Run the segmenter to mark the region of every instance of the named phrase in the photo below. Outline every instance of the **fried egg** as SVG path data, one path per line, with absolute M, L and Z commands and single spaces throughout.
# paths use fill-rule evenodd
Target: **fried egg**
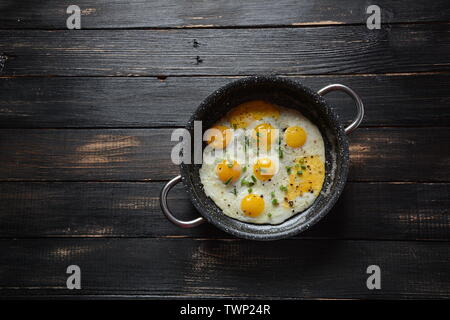
M 312 204 L 321 192 L 325 176 L 325 152 L 323 139 L 319 130 L 310 120 L 295 110 L 275 105 L 267 101 L 253 100 L 237 106 L 204 133 L 204 139 L 207 144 L 203 151 L 203 162 L 200 171 L 200 179 L 206 193 L 226 215 L 241 221 L 258 224 L 279 224 L 296 214 L 302 212 Z

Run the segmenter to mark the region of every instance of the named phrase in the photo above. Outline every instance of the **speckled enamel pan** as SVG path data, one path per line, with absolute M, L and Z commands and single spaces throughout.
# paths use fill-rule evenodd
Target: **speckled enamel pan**
M 347 134 L 356 129 L 363 119 L 364 113 L 363 104 L 360 98 L 352 89 L 340 84 L 328 85 L 316 93 L 298 82 L 285 78 L 273 76 L 255 76 L 241 79 L 230 83 L 220 88 L 205 99 L 191 117 L 186 126 L 193 138 L 194 121 L 203 121 L 203 130 L 207 129 L 234 107 L 246 101 L 258 99 L 265 100 L 278 105 L 298 110 L 312 121 L 320 130 L 324 140 L 326 160 L 326 174 L 324 183 L 321 193 L 309 208 L 278 225 L 261 225 L 242 222 L 226 216 L 221 210 L 205 193 L 199 177 L 199 169 L 202 165 L 188 164 L 180 164 L 180 170 L 181 175 L 174 178 L 163 187 L 160 198 L 161 207 L 163 212 L 169 220 L 179 227 L 188 228 L 194 227 L 206 221 L 231 234 L 238 237 L 255 240 L 273 240 L 287 238 L 306 230 L 324 217 L 337 201 L 346 183 L 349 165 L 349 151 Z M 202 216 L 191 221 L 182 221 L 174 217 L 167 206 L 167 195 L 170 189 L 181 180 L 193 204 Z M 357 115 L 355 119 L 348 127 L 344 129 L 336 114 L 323 97 L 326 93 L 340 89 L 352 97 L 357 107 Z

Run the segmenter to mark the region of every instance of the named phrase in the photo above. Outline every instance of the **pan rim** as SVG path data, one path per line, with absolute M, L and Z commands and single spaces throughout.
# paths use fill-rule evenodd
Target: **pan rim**
M 240 230 L 232 227 L 226 226 L 221 222 L 217 221 L 203 205 L 197 196 L 197 192 L 204 192 L 202 188 L 197 188 L 190 179 L 189 174 L 189 166 L 184 163 L 180 164 L 180 171 L 184 187 L 192 203 L 199 213 L 210 223 L 222 230 L 236 237 L 253 240 L 277 240 L 290 237 L 305 231 L 324 217 L 331 209 L 335 204 L 342 193 L 347 180 L 349 165 L 349 153 L 348 138 L 336 112 L 330 106 L 324 98 L 314 91 L 300 82 L 283 77 L 269 75 L 267 76 L 256 76 L 246 77 L 230 82 L 219 88 L 205 98 L 195 111 L 194 111 L 186 125 L 186 129 L 192 128 L 194 121 L 199 119 L 195 116 L 202 110 L 213 104 L 214 101 L 230 90 L 237 89 L 241 86 L 250 84 L 255 85 L 263 84 L 266 85 L 270 83 L 274 84 L 285 85 L 295 90 L 298 90 L 314 99 L 316 105 L 317 105 L 325 111 L 323 115 L 327 117 L 330 123 L 334 124 L 333 128 L 337 136 L 336 138 L 339 142 L 339 150 L 335 150 L 335 155 L 340 161 L 340 174 L 336 176 L 333 185 L 333 191 L 324 197 L 326 201 L 323 207 L 318 210 L 305 222 L 300 218 L 304 213 L 314 206 L 312 205 L 304 211 L 296 214 L 280 224 L 274 225 L 261 225 L 244 222 L 226 216 L 226 220 L 231 219 L 244 225 L 253 230 L 260 230 L 257 232 L 252 232 Z M 273 232 L 269 230 L 281 229 L 285 225 L 290 225 L 294 226 L 289 229 Z

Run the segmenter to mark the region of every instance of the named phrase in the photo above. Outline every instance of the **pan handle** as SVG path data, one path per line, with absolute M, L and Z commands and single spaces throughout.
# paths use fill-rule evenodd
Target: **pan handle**
M 197 226 L 204 222 L 204 218 L 200 217 L 190 221 L 184 221 L 180 220 L 173 216 L 169 209 L 167 201 L 167 197 L 168 193 L 177 183 L 181 181 L 181 176 L 179 175 L 174 178 L 165 184 L 161 191 L 160 196 L 160 205 L 163 212 L 169 221 L 178 226 L 182 228 L 192 228 Z
M 356 105 L 357 109 L 357 114 L 355 118 L 351 124 L 345 128 L 345 133 L 349 134 L 357 128 L 360 124 L 363 119 L 364 115 L 364 108 L 363 103 L 361 99 L 355 91 L 348 87 L 344 85 L 340 84 L 331 84 L 319 90 L 318 94 L 322 96 L 332 91 L 340 90 L 346 93 L 351 97 L 352 97 Z

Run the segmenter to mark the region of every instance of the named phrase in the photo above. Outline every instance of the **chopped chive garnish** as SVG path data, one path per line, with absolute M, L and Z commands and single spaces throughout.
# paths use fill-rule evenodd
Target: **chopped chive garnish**
M 252 182 L 245 180 L 245 179 L 244 177 L 241 181 L 241 185 L 244 186 L 252 187 L 252 186 L 256 183 Z
M 225 185 L 228 185 L 231 181 L 233 177 L 230 177 L 225 183 Z
M 302 175 L 303 174 L 302 171 L 298 170 L 300 171 L 297 171 L 297 175 Z
M 279 187 L 281 191 L 286 192 L 287 191 L 287 187 L 283 186 L 281 186 Z
M 274 198 L 275 196 L 275 194 L 272 190 L 271 194 L 271 198 Z
M 241 170 L 244 172 L 248 171 L 247 170 L 247 167 L 246 166 Z
M 254 183 L 256 183 L 256 179 L 252 174 L 251 178 Z
M 273 200 L 272 198 L 272 203 L 275 207 L 276 206 L 279 204 L 277 199 L 275 198 Z
M 288 166 L 286 168 L 287 173 L 290 174 L 291 174 L 291 168 L 292 167 Z
M 232 193 L 236 196 L 237 195 L 237 191 L 235 186 L 232 191 Z
M 278 153 L 280 159 L 284 158 L 283 157 L 283 149 L 282 151 L 281 147 L 278 149 L 279 153 L 278 151 L 279 155 Z
M 271 218 L 272 217 L 272 213 L 268 213 L 268 217 Z
M 302 165 L 301 168 L 301 169 L 306 170 L 306 166 Z
M 248 191 L 250 193 L 252 193 L 253 189 L 252 191 L 252 188 L 249 188 Z

